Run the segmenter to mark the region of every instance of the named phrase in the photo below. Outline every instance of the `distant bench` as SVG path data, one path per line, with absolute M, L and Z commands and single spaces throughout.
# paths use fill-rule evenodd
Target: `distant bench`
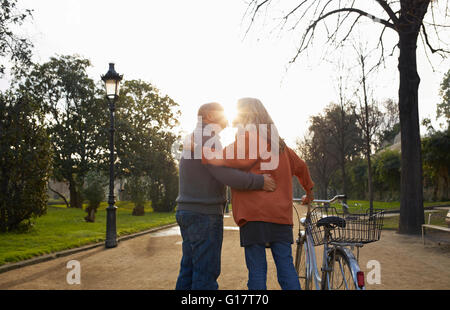
M 428 224 L 422 224 L 422 238 L 424 246 L 425 244 L 425 240 L 424 236 L 425 228 L 430 229 L 437 230 L 445 232 L 450 233 L 450 209 L 447 213 L 445 221 L 449 227 L 445 227 L 436 225 L 432 225 L 430 224 L 431 216 L 432 214 L 429 215 L 428 220 Z

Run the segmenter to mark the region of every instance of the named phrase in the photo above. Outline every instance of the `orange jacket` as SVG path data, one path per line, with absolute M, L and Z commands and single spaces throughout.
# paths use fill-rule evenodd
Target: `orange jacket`
M 245 191 L 232 189 L 232 202 L 233 216 L 237 225 L 241 227 L 250 221 L 260 221 L 273 223 L 293 225 L 293 206 L 292 177 L 295 175 L 306 192 L 310 192 L 314 185 L 307 166 L 305 162 L 297 156 L 295 152 L 286 146 L 284 150 L 279 155 L 277 168 L 273 170 L 261 170 L 261 162 L 270 162 L 270 159 L 261 160 L 261 154 L 258 153 L 256 159 L 249 159 L 249 139 L 250 135 L 246 131 L 245 142 L 245 159 L 237 159 L 237 141 L 226 147 L 223 151 L 223 159 L 207 159 L 203 153 L 202 163 L 207 164 L 219 165 L 236 168 L 257 174 L 270 174 L 277 184 L 275 192 L 257 191 Z M 231 150 L 234 150 L 234 156 L 232 160 L 226 158 L 226 152 L 233 153 Z

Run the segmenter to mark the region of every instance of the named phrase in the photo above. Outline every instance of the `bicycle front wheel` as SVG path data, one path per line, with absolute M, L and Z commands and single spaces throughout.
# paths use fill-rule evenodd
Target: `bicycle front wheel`
M 307 258 L 305 249 L 306 245 L 303 237 L 296 241 L 297 245 L 295 257 L 295 268 L 297 272 L 299 279 L 300 284 L 302 289 L 306 290 L 310 290 L 311 288 L 311 280 L 309 276 L 308 277 L 307 266 L 306 262 Z
M 353 255 L 351 255 L 341 248 L 337 248 L 330 251 L 328 255 L 328 263 L 329 271 L 323 285 L 327 286 L 328 289 L 333 290 L 354 290 L 358 289 L 356 277 L 357 272 L 359 271 L 359 267 Z

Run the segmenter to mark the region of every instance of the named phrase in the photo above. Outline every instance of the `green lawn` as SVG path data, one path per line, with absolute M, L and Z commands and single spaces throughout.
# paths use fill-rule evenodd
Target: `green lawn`
M 447 210 L 440 210 L 442 211 L 435 212 L 431 217 L 430 225 L 436 225 L 446 227 L 448 227 L 446 223 L 445 222 L 445 217 L 447 213 Z M 391 216 L 389 217 L 385 217 L 383 223 L 383 229 L 394 230 L 398 230 L 399 216 Z M 428 217 L 429 213 L 427 211 L 425 214 L 425 222 L 428 223 Z
M 59 251 L 105 240 L 106 226 L 106 203 L 102 203 L 96 215 L 96 223 L 86 223 L 84 217 L 86 214 L 84 210 L 68 208 L 64 205 L 54 205 L 48 206 L 47 214 L 41 217 L 36 219 L 35 223 L 31 230 L 25 233 L 6 233 L 0 234 L 0 265 L 11 262 L 21 261 L 35 256 Z M 145 208 L 146 212 L 144 216 L 131 216 L 133 204 L 128 202 L 117 202 L 117 232 L 118 236 L 124 235 L 175 222 L 175 212 L 165 213 L 157 213 L 153 211 L 149 204 Z

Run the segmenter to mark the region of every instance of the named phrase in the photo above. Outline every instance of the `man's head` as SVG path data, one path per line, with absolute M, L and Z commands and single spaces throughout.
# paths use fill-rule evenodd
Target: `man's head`
M 218 103 L 214 102 L 210 103 L 204 104 L 199 108 L 198 112 L 198 116 L 201 117 L 203 122 L 209 124 L 216 124 L 220 125 L 222 129 L 226 128 L 228 124 L 228 121 L 225 116 L 223 107 Z

